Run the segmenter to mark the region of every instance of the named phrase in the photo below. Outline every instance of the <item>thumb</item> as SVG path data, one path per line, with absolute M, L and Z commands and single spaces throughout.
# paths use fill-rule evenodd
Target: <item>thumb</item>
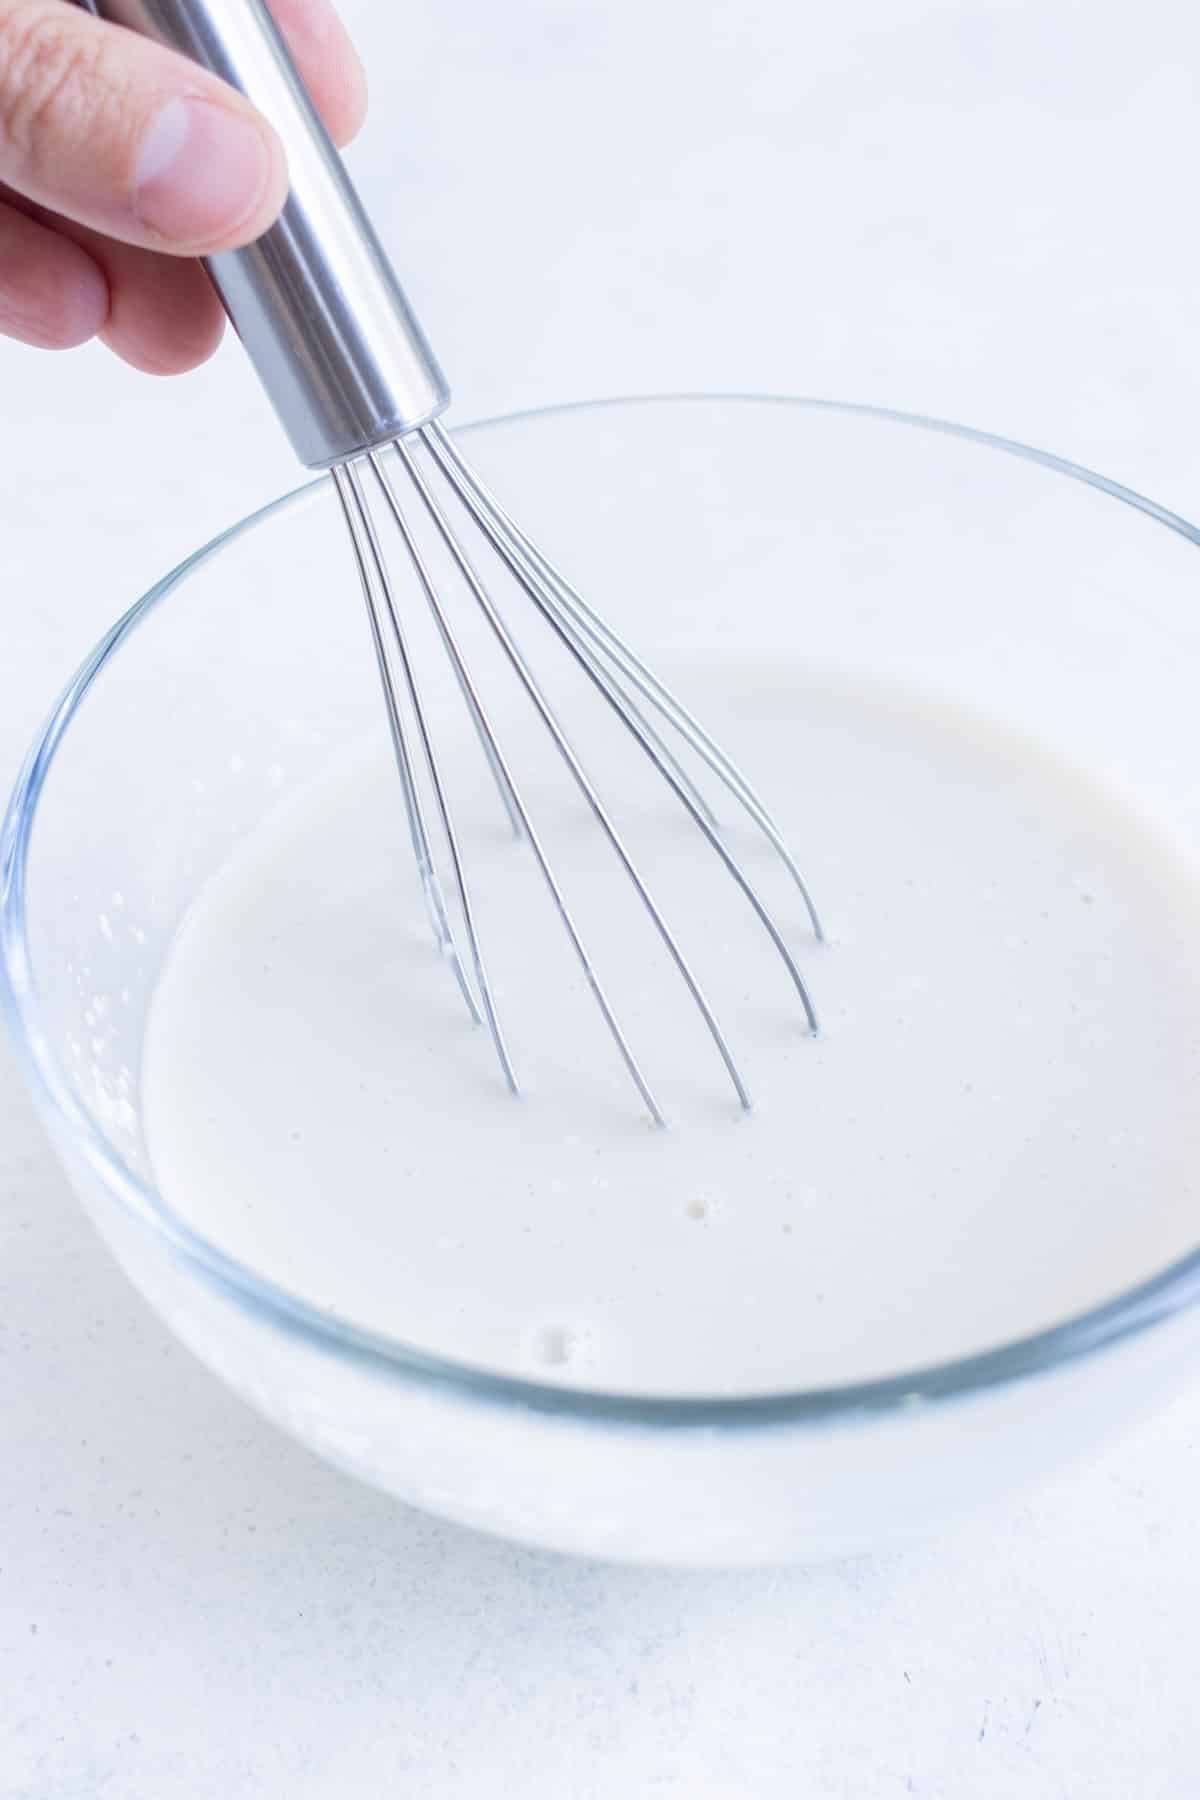
M 287 196 L 287 171 L 283 150 L 270 126 L 237 92 L 185 59 L 129 31 L 102 22 L 60 0 L 0 0 L 0 180 L 37 204 L 126 243 L 191 257 L 248 243 L 272 223 Z

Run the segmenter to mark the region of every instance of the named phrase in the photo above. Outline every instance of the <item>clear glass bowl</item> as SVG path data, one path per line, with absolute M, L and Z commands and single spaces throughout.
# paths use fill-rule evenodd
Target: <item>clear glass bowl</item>
M 617 1558 L 731 1565 L 850 1551 L 924 1530 L 1067 1459 L 1142 1410 L 1187 1366 L 1199 1325 L 1200 1252 L 1096 1310 L 984 1355 L 836 1390 L 690 1400 L 583 1393 L 482 1372 L 330 1319 L 189 1229 L 156 1192 L 140 1129 L 139 1069 L 147 1007 L 175 926 L 202 884 L 279 802 L 380 716 L 375 673 L 333 491 L 322 481 L 269 507 L 197 553 L 136 604 L 81 668 L 28 758 L 3 826 L 1 998 L 49 1132 L 86 1206 L 135 1283 L 200 1357 L 262 1411 L 336 1463 L 425 1509 L 525 1541 Z M 1200 728 L 1194 700 L 1200 645 L 1195 528 L 1116 485 L 1057 459 L 957 427 L 860 408 L 746 397 L 687 397 L 569 407 L 488 423 L 469 432 L 471 456 L 586 591 L 649 652 L 683 642 L 782 644 L 825 665 L 904 675 L 999 712 L 1115 783 L 1191 851 L 1200 845 Z M 814 603 L 779 610 L 772 595 L 801 587 Z

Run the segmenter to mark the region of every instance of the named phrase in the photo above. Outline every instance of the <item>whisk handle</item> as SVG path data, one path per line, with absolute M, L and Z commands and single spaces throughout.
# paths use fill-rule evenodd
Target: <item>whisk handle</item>
M 89 11 L 176 49 L 238 89 L 270 120 L 284 145 L 291 178 L 289 198 L 278 221 L 249 247 L 205 260 L 214 285 L 303 464 L 320 469 L 409 432 L 437 415 L 448 402 L 449 389 L 373 227 L 262 0 L 81 0 Z

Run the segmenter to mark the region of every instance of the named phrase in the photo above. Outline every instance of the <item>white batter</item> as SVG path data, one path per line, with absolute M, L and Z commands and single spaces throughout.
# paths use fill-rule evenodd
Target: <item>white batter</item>
M 448 760 L 494 982 L 526 1094 L 514 1103 L 430 941 L 388 748 L 374 744 L 279 811 L 201 896 L 182 928 L 157 992 L 146 1047 L 143 1100 L 150 1153 L 167 1204 L 232 1253 L 335 1314 L 453 1357 L 564 1382 L 646 1391 L 731 1392 L 829 1384 L 967 1353 L 1062 1319 L 1150 1273 L 1195 1242 L 1200 1139 L 1200 885 L 1113 800 L 1003 729 L 915 695 L 725 660 L 667 671 L 765 794 L 812 882 L 832 943 L 814 946 L 789 878 L 728 802 L 721 817 L 791 935 L 822 1017 L 823 1036 L 810 1039 L 786 975 L 741 897 L 670 796 L 603 738 L 588 750 L 731 1035 L 757 1101 L 743 1120 L 706 1034 L 544 737 L 518 732 L 516 758 L 545 838 L 673 1129 L 650 1127 L 583 984 L 528 853 L 513 846 L 468 734 L 457 726 Z

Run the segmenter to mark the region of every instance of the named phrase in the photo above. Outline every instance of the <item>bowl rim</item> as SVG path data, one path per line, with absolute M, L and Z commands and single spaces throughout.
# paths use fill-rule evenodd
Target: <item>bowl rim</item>
M 51 1138 L 81 1164 L 124 1211 L 162 1240 L 167 1251 L 226 1301 L 308 1347 L 474 1401 L 591 1422 L 655 1428 L 811 1426 L 959 1399 L 1057 1370 L 1161 1325 L 1200 1300 L 1200 1247 L 1104 1302 L 1041 1330 L 977 1353 L 879 1378 L 819 1388 L 717 1396 L 635 1393 L 557 1386 L 435 1354 L 328 1314 L 230 1256 L 184 1222 L 106 1140 L 76 1096 L 42 1026 L 25 931 L 25 887 L 30 843 L 45 778 L 80 705 L 127 638 L 192 572 L 241 537 L 325 487 L 324 474 L 246 516 L 176 565 L 115 623 L 69 681 L 25 759 L 0 828 L 0 1010 L 10 1029 L 20 1065 Z M 685 392 L 603 397 L 511 412 L 456 428 L 456 434 L 479 433 L 537 419 L 612 408 L 700 404 L 784 407 L 840 415 L 942 434 L 1041 466 L 1133 508 L 1198 547 L 1200 527 L 1146 497 L 1067 458 L 958 422 L 861 402 L 749 392 Z

